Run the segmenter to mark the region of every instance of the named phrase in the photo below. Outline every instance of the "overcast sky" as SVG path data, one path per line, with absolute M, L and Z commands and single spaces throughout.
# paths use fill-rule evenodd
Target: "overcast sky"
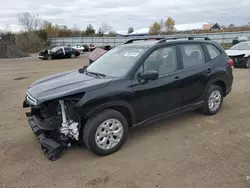
M 7 28 L 12 30 L 16 30 L 19 28 L 17 19 L 18 14 L 26 11 L 32 13 L 38 14 L 41 18 L 49 21 L 55 24 L 66 25 L 71 28 L 76 24 L 81 29 L 85 28 L 87 24 L 91 23 L 97 30 L 103 21 L 104 22 L 112 26 L 117 32 L 127 31 L 128 26 L 131 26 L 137 29 L 148 27 L 152 23 L 168 16 L 170 16 L 174 18 L 177 24 L 199 22 L 217 22 L 226 25 L 233 23 L 237 25 L 243 24 L 247 24 L 250 18 L 250 0 L 91 0 L 39 0 L 0 0 L 0 28 L 3 29 Z

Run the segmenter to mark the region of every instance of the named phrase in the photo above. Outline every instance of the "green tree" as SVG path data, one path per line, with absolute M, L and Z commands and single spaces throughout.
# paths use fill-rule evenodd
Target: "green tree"
M 173 18 L 169 17 L 168 17 L 165 22 L 165 29 L 167 33 L 175 32 L 175 22 Z
M 86 29 L 85 32 L 86 36 L 90 36 L 95 34 L 95 30 L 91 24 L 89 24 Z
M 128 34 L 133 33 L 134 32 L 134 28 L 133 27 L 129 27 L 128 30 Z
M 160 34 L 161 28 L 159 23 L 155 22 L 152 26 L 150 26 L 149 30 L 149 34 L 155 35 Z

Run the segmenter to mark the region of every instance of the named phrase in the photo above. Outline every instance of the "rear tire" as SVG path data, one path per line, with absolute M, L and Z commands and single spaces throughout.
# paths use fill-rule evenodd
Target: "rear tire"
M 245 68 L 250 68 L 250 57 L 245 64 Z
M 203 114 L 208 115 L 213 115 L 217 113 L 220 109 L 222 105 L 223 101 L 223 91 L 221 87 L 217 85 L 210 85 L 205 94 L 204 101 L 204 105 L 202 109 L 201 109 Z
M 86 146 L 88 148 L 94 153 L 97 155 L 102 156 L 108 155 L 113 153 L 120 149 L 124 143 L 128 135 L 128 123 L 125 117 L 119 112 L 111 109 L 107 109 L 95 115 L 88 120 L 84 126 L 83 139 Z
M 74 58 L 77 56 L 75 54 L 70 54 L 72 55 L 69 57 Z

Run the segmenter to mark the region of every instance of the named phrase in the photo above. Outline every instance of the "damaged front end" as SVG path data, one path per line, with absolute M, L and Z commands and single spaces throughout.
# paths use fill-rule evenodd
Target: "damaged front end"
M 234 62 L 234 66 L 237 67 L 245 67 L 249 68 L 250 66 L 250 57 L 246 57 L 245 54 L 240 54 L 242 55 L 233 55 L 235 56 L 229 55 L 229 58 L 233 60 Z
M 58 159 L 63 149 L 71 146 L 74 142 L 79 140 L 79 132 L 81 119 L 75 111 L 75 105 L 77 102 L 77 100 L 68 99 L 64 99 L 47 102 L 45 102 L 39 105 L 36 105 L 36 101 L 31 99 L 31 98 L 28 94 L 23 104 L 24 108 L 30 107 L 30 112 L 27 112 L 26 115 L 28 117 L 28 121 L 31 128 L 40 144 L 45 155 L 48 159 L 53 161 Z

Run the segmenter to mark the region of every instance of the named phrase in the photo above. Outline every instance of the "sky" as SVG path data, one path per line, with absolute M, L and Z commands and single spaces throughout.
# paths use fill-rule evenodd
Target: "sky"
M 128 27 L 132 26 L 135 30 L 142 28 L 149 27 L 152 23 L 161 19 L 165 19 L 168 15 L 175 19 L 176 24 L 181 24 L 199 22 L 216 22 L 222 25 L 228 25 L 231 23 L 238 25 L 247 24 L 250 20 L 250 13 L 249 9 L 250 5 L 250 0 L 91 0 L 44 0 L 40 1 L 36 0 L 0 0 L 0 29 L 16 31 L 21 30 L 17 20 L 19 13 L 28 12 L 34 14 L 38 14 L 40 18 L 52 22 L 53 24 L 66 25 L 71 28 L 76 24 L 78 28 L 83 29 L 89 24 L 93 25 L 95 29 L 98 29 L 103 22 L 113 27 L 116 32 L 122 33 L 127 32 Z

